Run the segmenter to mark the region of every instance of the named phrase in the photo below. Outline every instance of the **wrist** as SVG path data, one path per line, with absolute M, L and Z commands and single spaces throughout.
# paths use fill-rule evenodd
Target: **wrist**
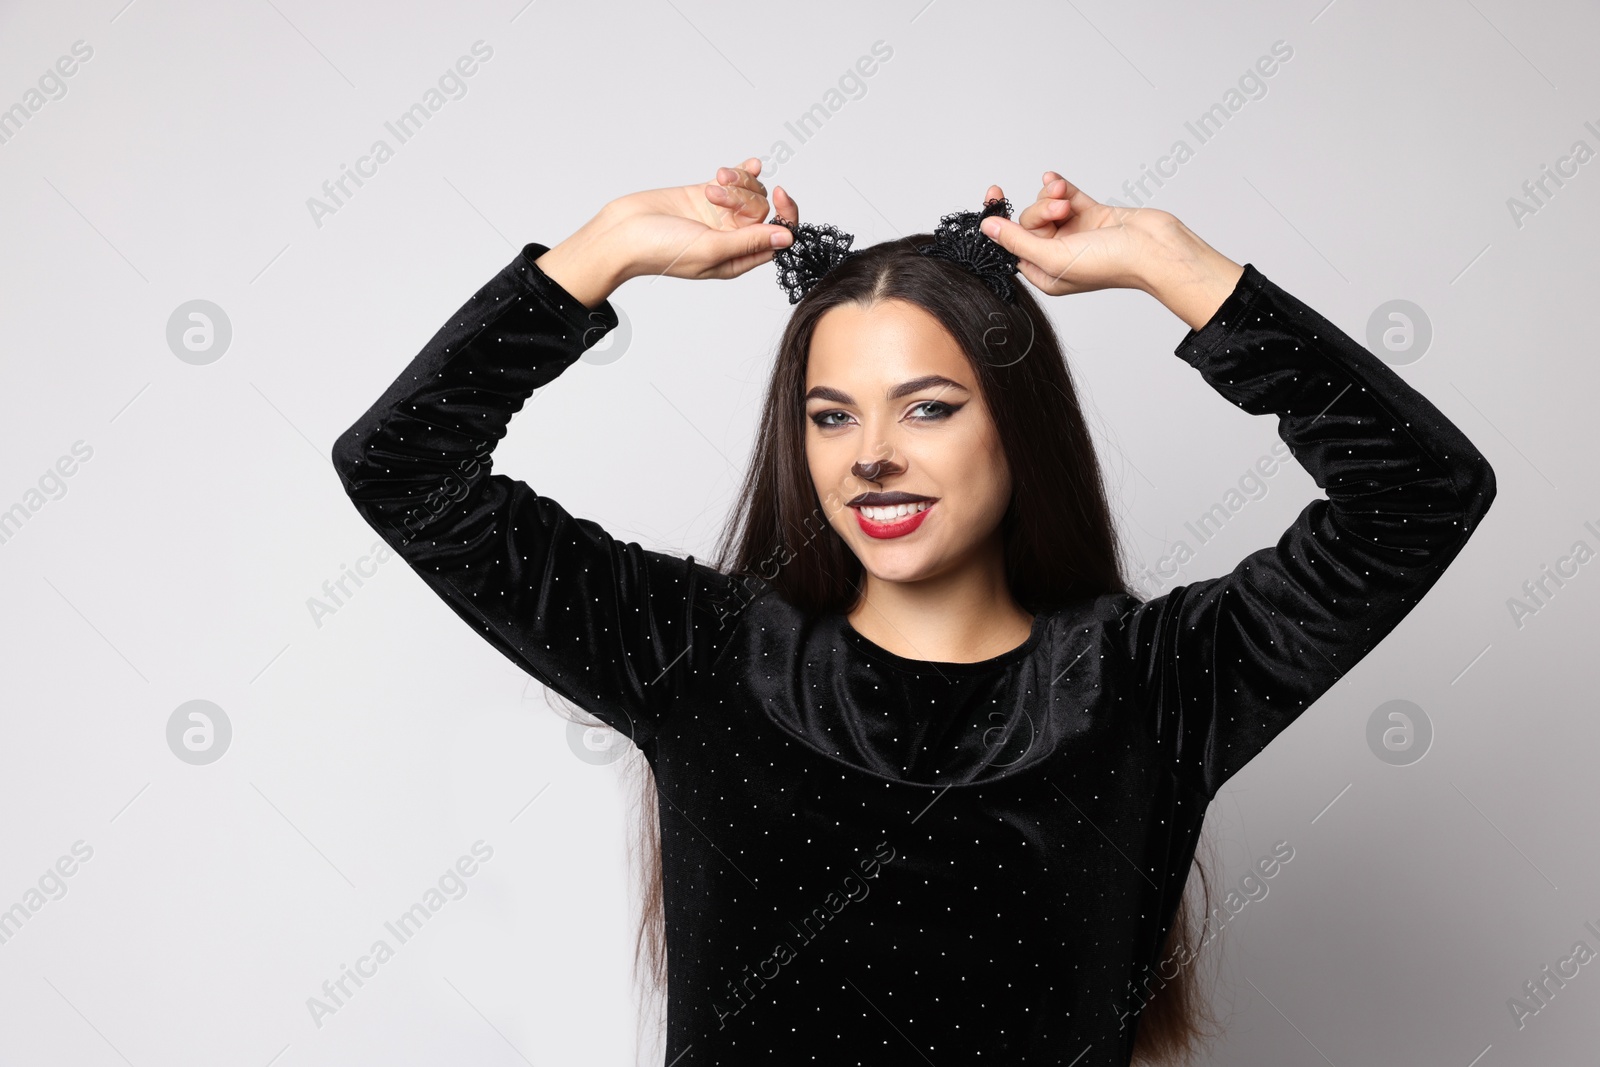
M 1139 267 L 1139 287 L 1154 297 L 1193 329 L 1202 327 L 1234 290 L 1243 272 L 1243 267 L 1214 249 L 1174 216 L 1166 212 L 1140 224 L 1146 235 L 1148 250 Z
M 603 212 L 537 258 L 536 266 L 591 311 L 602 304 L 631 275 L 626 259 L 619 255 Z

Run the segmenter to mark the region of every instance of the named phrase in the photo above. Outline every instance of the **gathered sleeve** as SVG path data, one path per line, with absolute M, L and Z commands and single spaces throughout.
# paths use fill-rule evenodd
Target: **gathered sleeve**
M 719 629 L 713 598 L 726 595 L 724 576 L 701 563 L 618 541 L 591 520 L 579 519 L 520 480 L 492 472 L 492 450 L 531 394 L 557 376 L 620 322 L 609 300 L 589 310 L 533 262 L 549 248 L 533 242 L 480 289 L 440 328 L 372 406 L 337 439 L 331 453 L 336 472 L 357 511 L 456 613 L 519 668 L 644 747 L 650 743 L 667 708 L 690 688 L 696 672 L 708 669 Z
M 1496 496 L 1495 474 L 1487 460 L 1437 408 L 1368 350 L 1247 263 L 1235 289 L 1205 324 L 1188 332 L 1174 351 L 1230 402 L 1252 414 L 1276 414 L 1279 435 L 1326 496 L 1309 503 L 1274 545 L 1248 555 L 1226 576 L 1180 586 L 1144 603 L 1125 595 L 1114 629 L 1119 650 L 1132 661 L 1142 703 L 1178 775 L 1208 798 L 1398 625 L 1461 550 Z

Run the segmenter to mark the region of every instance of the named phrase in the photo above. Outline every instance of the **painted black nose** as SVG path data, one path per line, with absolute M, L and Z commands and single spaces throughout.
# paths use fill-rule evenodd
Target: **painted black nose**
M 868 464 L 856 463 L 852 466 L 852 474 L 867 481 L 880 482 L 882 476 L 891 466 L 890 461 L 880 460 Z

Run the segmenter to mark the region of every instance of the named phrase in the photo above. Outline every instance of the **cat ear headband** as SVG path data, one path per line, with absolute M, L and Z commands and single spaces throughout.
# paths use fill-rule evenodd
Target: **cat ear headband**
M 943 215 L 934 232 L 934 241 L 916 248 L 918 253 L 955 262 L 979 278 L 1005 303 L 1015 303 L 1014 276 L 1020 258 L 985 235 L 979 227 L 983 219 L 997 214 L 1010 219 L 1012 207 L 1007 198 L 986 200 L 982 211 L 964 211 Z M 855 236 L 829 224 L 792 223 L 775 214 L 768 224 L 781 224 L 790 230 L 794 242 L 774 253 L 778 285 L 788 292 L 789 304 L 796 304 L 832 269 L 858 252 L 851 248 Z

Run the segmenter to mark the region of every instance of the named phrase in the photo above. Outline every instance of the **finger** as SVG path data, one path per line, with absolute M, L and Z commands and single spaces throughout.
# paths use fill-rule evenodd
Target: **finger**
M 1054 177 L 1045 184 L 1050 198 L 1068 201 L 1071 206 L 1071 210 L 1083 215 L 1091 208 L 1099 206 L 1098 202 L 1074 184 L 1054 172 L 1046 172 Z
M 732 203 L 739 193 L 764 197 L 766 193 L 765 187 L 741 166 L 739 167 L 720 167 L 716 169 L 711 182 L 707 184 L 708 199 L 723 205 Z M 712 187 L 734 195 L 726 196 L 711 192 Z
M 772 261 L 774 250 L 769 248 L 765 251 L 738 257 L 723 263 L 714 268 L 710 276 L 717 278 L 724 279 L 736 277 L 764 263 Z
M 703 186 L 704 194 L 708 202 L 721 209 L 721 220 L 725 221 L 736 213 L 743 204 L 738 195 L 726 186 L 717 182 L 713 182 Z
M 990 185 L 985 195 L 985 202 L 992 200 L 1004 199 L 1003 189 L 998 185 Z
M 1053 295 L 1061 295 L 1064 291 L 1062 281 L 1053 274 L 1042 269 L 1031 261 L 1025 260 L 1019 260 L 1018 269 L 1028 281 L 1041 291 Z
M 723 167 L 718 169 L 716 179 L 718 183 L 730 187 L 736 185 L 763 196 L 766 194 L 766 188 L 748 168 L 752 160 L 747 160 L 738 167 Z M 759 160 L 753 160 L 759 169 Z
M 1024 260 L 1028 260 L 1048 268 L 1057 257 L 1058 252 L 1054 242 L 1034 235 L 1017 222 L 998 216 L 992 216 L 982 221 L 981 230 L 1002 247 Z
M 782 186 L 774 186 L 773 201 L 776 214 L 792 224 L 798 224 L 799 220 L 798 205 Z
M 1035 203 L 1028 206 L 1017 218 L 1018 224 L 1029 230 L 1051 227 L 1065 218 L 1070 212 L 1070 205 L 1066 201 L 1042 196 Z
M 735 273 L 741 273 L 772 255 L 775 247 L 772 242 L 773 234 L 779 234 L 785 246 L 792 236 L 786 228 L 778 224 L 765 225 L 753 225 L 733 231 L 709 231 L 701 238 L 705 243 L 705 258 L 711 265 L 709 269 L 715 277 L 732 277 L 720 272 L 737 266 Z
M 1090 212 L 1101 205 L 1068 180 L 1053 171 L 1046 171 L 1044 177 L 1046 181 L 1040 191 L 1038 200 L 1018 218 L 1018 222 L 1031 230 L 1037 231 L 1043 236 L 1053 236 L 1053 227 L 1065 225 L 1072 216 L 1091 217 Z
M 766 186 L 758 180 L 749 167 L 753 163 L 756 171 L 760 170 L 760 160 L 753 157 L 744 163 L 738 173 L 740 177 L 740 186 L 749 191 L 752 198 L 748 203 L 750 213 L 760 221 L 768 216 L 768 192 Z
M 753 191 L 736 182 L 731 184 L 708 184 L 704 187 L 707 200 L 728 212 L 724 221 L 737 222 L 739 218 L 760 219 L 765 218 L 767 205 L 764 194 Z

